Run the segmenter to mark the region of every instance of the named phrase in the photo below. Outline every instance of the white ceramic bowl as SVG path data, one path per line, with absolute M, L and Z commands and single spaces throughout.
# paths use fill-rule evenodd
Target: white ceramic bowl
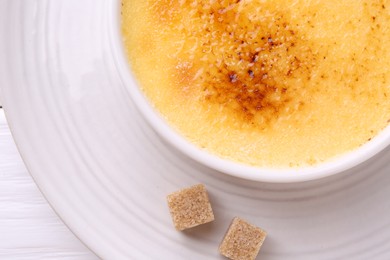
M 219 171 L 238 177 L 251 180 L 267 182 L 284 183 L 296 182 L 312 180 L 321 178 L 339 173 L 358 165 L 377 154 L 390 144 L 390 127 L 388 127 L 377 136 L 358 149 L 348 153 L 328 162 L 308 167 L 285 169 L 260 168 L 246 165 L 220 158 L 201 149 L 189 142 L 182 136 L 171 128 L 154 109 L 150 104 L 138 86 L 131 72 L 125 53 L 121 35 L 119 9 L 118 5 L 114 3 L 111 10 L 113 23 L 112 24 L 113 28 L 111 37 L 112 41 L 112 47 L 115 57 L 118 69 L 120 71 L 123 82 L 126 86 L 134 102 L 139 110 L 158 134 L 174 147 L 191 158 L 207 166 Z

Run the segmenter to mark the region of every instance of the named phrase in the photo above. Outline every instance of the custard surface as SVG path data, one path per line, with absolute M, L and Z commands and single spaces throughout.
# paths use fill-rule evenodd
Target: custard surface
M 325 162 L 361 146 L 374 137 L 389 124 L 390 116 L 390 1 L 366 0 L 311 0 L 240 0 L 231 1 L 201 0 L 124 0 L 122 7 L 122 30 L 125 46 L 133 73 L 150 102 L 175 130 L 200 147 L 223 158 L 255 166 L 276 168 L 297 167 Z

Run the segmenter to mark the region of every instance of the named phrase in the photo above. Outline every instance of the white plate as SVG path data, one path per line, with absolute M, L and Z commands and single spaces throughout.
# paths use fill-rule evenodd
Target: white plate
M 265 184 L 237 179 L 204 167 L 177 152 L 163 142 L 138 113 L 128 95 L 115 65 L 109 35 L 117 18 L 112 12 L 113 0 L 68 0 L 64 1 L 42 0 L 1 0 L 0 5 L 0 76 L 1 96 L 8 120 L 25 163 L 44 194 L 60 216 L 82 241 L 101 257 L 107 259 L 219 259 L 217 248 L 232 217 L 240 216 L 266 229 L 269 235 L 260 254 L 263 259 L 390 259 L 390 148 L 371 160 L 348 172 L 322 180 L 297 184 Z M 174 231 L 165 201 L 166 194 L 186 186 L 201 182 L 208 187 L 216 217 L 216 222 L 182 233 Z

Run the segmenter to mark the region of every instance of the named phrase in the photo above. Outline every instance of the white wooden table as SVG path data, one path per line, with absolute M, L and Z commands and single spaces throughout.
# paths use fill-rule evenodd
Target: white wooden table
M 94 259 L 98 259 L 92 252 L 85 247 L 63 223 L 51 208 L 45 199 L 42 195 L 26 169 L 13 141 L 11 134 L 7 126 L 5 116 L 3 111 L 0 107 L 0 260 L 25 259 L 80 259 L 85 260 Z

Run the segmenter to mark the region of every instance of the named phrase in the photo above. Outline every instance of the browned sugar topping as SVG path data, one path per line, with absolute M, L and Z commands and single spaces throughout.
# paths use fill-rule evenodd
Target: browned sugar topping
M 197 86 L 202 92 L 204 102 L 210 102 L 235 111 L 243 118 L 252 122 L 270 122 L 284 112 L 284 108 L 294 102 L 301 106 L 304 104 L 299 99 L 300 86 L 295 84 L 300 77 L 310 78 L 311 68 L 316 64 L 316 58 L 297 26 L 291 23 L 288 12 L 276 13 L 263 9 L 259 2 L 253 8 L 248 1 L 174 1 L 166 0 L 158 2 L 155 7 L 155 12 L 160 21 L 174 27 L 177 33 L 183 35 L 183 44 L 178 46 L 178 57 L 187 57 L 186 61 L 179 60 L 177 68 L 177 80 L 184 88 L 191 84 Z
M 389 124 L 390 105 L 390 70 L 390 9 L 388 0 L 345 0 L 311 1 L 297 0 L 287 4 L 287 0 L 243 0 L 238 2 L 221 0 L 124 0 L 122 32 L 131 67 L 142 89 L 151 103 L 168 123 L 191 142 L 222 158 L 258 167 L 285 168 L 319 164 L 356 149 L 375 136 Z

